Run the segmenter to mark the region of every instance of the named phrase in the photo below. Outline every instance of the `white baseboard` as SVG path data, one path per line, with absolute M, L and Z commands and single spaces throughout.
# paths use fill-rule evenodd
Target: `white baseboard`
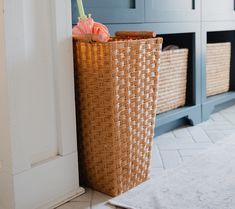
M 40 209 L 55 209 L 55 208 L 60 206 L 69 201 L 85 193 L 85 189 L 81 187 L 79 187 L 77 191 L 74 191 L 65 195 L 64 196 L 53 201 L 47 204 L 41 208 L 37 208 Z

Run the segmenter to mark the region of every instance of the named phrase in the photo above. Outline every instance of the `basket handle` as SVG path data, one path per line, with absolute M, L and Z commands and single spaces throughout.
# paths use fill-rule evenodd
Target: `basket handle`
M 151 31 L 144 31 L 140 32 L 134 31 L 119 31 L 115 33 L 115 36 L 119 38 L 144 38 L 142 39 L 150 38 L 154 38 L 156 37 L 156 33 Z

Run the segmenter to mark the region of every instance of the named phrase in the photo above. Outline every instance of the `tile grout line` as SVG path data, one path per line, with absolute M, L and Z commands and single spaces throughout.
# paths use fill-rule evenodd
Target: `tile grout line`
M 197 144 L 198 143 L 193 136 L 189 130 L 188 130 L 190 126 L 185 126 L 181 128 L 184 129 L 189 135 L 192 139 L 193 142 Z M 172 131 L 173 135 L 174 135 L 175 139 L 178 139 L 182 137 L 177 137 L 174 133 L 174 131 Z M 195 125 L 195 127 L 196 127 L 196 126 Z
M 177 148 L 177 151 L 180 157 L 182 162 L 184 162 L 183 159 L 182 153 L 181 155 L 179 148 L 178 150 Z
M 159 153 L 161 160 L 163 169 L 166 170 L 166 169 L 165 165 L 163 161 L 163 157 L 161 151 L 157 145 L 156 144 L 157 148 L 157 149 Z
M 210 141 L 209 142 L 213 144 L 214 144 L 214 143 L 211 138 L 201 126 L 201 128 L 202 130 L 209 139 Z
M 175 133 L 175 131 L 178 129 L 175 129 L 171 131 L 171 132 L 174 137 L 174 138 L 178 138 L 177 137 Z
M 223 116 L 225 115 L 221 114 L 221 112 L 218 112 L 219 115 L 225 119 L 225 121 L 229 122 L 231 126 L 232 124 L 234 127 L 234 123 L 225 117 Z
M 215 144 L 215 143 L 204 129 L 202 128 L 205 133 L 208 137 L 211 143 L 214 144 Z
M 190 135 L 192 138 L 195 144 L 196 143 L 197 144 L 198 143 L 192 134 L 189 130 L 189 127 L 187 127 L 187 131 Z M 196 125 L 196 127 L 197 127 L 197 126 Z

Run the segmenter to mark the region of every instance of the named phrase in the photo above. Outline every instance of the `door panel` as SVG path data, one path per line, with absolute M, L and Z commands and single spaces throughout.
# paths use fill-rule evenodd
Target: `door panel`
M 146 0 L 145 3 L 145 21 L 148 22 L 166 22 L 187 21 L 195 21 L 200 20 L 200 0 L 180 0 L 182 1 L 174 0 L 163 0 L 165 1 L 159 0 Z
M 67 0 L 4 0 L 4 8 L 0 2 L 2 10 L 0 17 L 4 27 L 0 27 L 3 31 L 4 37 L 4 54 L 0 45 L 1 53 L 4 57 L 6 75 L 0 69 L 0 75 L 2 75 L 0 87 L 5 87 L 0 91 L 6 100 L 2 104 L 6 113 L 1 114 L 6 120 L 3 125 L 0 119 L 0 126 L 6 129 L 0 136 L 4 136 L 3 144 L 0 139 L 1 150 L 5 150 L 0 156 L 0 181 L 1 187 L 0 192 L 4 192 L 4 199 L 0 197 L 0 208 L 9 209 L 20 209 L 53 208 L 84 192 L 79 185 L 78 163 L 76 129 L 75 108 L 74 79 L 71 20 L 71 2 Z M 2 43 L 2 32 L 0 32 L 0 44 Z
M 22 73 L 22 83 L 18 89 L 22 99 L 18 102 L 22 102 L 21 111 L 22 116 L 20 117 L 22 129 L 20 130 L 29 130 L 22 133 L 24 138 L 32 139 L 28 141 L 29 152 L 31 164 L 34 164 L 48 159 L 54 157 L 58 154 L 58 147 L 56 123 L 55 100 L 55 88 L 54 75 L 53 52 L 52 45 L 47 43 L 52 43 L 51 29 L 52 27 L 50 19 L 51 19 L 50 1 L 44 0 L 36 1 L 38 0 L 24 0 L 24 23 L 25 45 L 25 53 L 27 58 L 27 66 Z M 26 104 L 23 103 L 31 98 L 34 98 Z
M 222 0 L 204 0 L 206 1 L 202 1 L 202 17 L 204 21 L 208 21 L 223 20 L 235 20 L 235 0 L 226 0 L 220 1 Z

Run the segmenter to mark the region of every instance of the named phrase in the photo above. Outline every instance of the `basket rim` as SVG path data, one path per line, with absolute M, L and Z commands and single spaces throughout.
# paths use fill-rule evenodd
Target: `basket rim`
M 133 42 L 147 41 L 150 40 L 150 41 L 152 40 L 156 40 L 158 44 L 162 44 L 163 42 L 163 38 L 161 37 L 151 38 L 147 38 L 143 39 L 145 38 L 135 39 L 124 39 L 118 40 L 116 38 L 118 37 L 111 37 L 111 39 L 107 42 L 94 42 L 84 41 L 79 39 L 75 36 L 72 37 L 72 38 L 74 41 L 88 44 L 101 44 L 103 45 L 117 43 Z M 116 40 L 112 40 L 115 39 L 116 39 Z
M 216 43 L 207 43 L 207 45 L 212 45 L 210 46 L 217 45 L 232 45 L 232 43 L 230 42 L 218 42 Z

